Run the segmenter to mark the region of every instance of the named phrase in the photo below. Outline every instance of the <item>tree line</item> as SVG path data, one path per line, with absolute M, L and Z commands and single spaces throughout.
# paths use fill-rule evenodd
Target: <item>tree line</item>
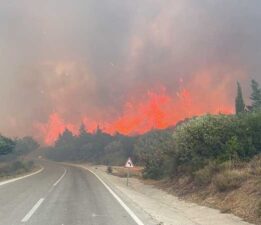
M 123 135 L 119 133 L 112 135 L 105 133 L 101 128 L 97 127 L 96 131 L 92 133 L 87 131 L 84 125 L 82 124 L 79 130 L 79 135 L 75 136 L 67 129 L 61 134 L 55 143 L 53 147 L 50 147 L 48 153 L 47 151 L 47 156 L 52 159 L 59 161 L 87 161 L 96 163 L 107 164 L 122 165 L 126 159 L 126 157 L 133 156 L 133 146 L 137 137 L 131 137 Z

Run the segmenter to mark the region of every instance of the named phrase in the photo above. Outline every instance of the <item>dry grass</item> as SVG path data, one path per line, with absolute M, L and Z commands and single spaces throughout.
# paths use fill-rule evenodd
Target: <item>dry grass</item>
M 204 167 L 205 168 L 199 170 L 194 173 L 194 179 L 195 185 L 200 187 L 205 186 L 206 186 L 211 183 L 213 175 L 213 172 L 209 166 L 208 166 Z
M 221 192 L 230 191 L 239 188 L 246 179 L 247 179 L 248 175 L 245 171 L 233 170 L 227 170 L 217 175 L 213 180 L 213 182 L 218 191 Z
M 127 171 L 128 169 L 123 167 L 115 166 L 113 166 L 112 169 L 112 174 L 116 176 L 122 177 L 126 177 L 127 175 Z M 133 168 L 129 168 L 129 171 L 130 177 L 135 177 L 140 178 L 142 177 L 142 173 L 143 167 L 135 167 Z
M 257 215 L 260 219 L 261 217 L 261 199 L 259 203 L 258 202 L 257 211 Z
M 250 163 L 249 162 L 248 169 L 249 173 L 252 175 L 260 177 L 261 175 L 261 155 L 256 156 Z
M 35 166 L 33 162 L 34 161 L 13 161 L 15 162 L 1 163 L 0 166 L 0 181 L 15 177 L 22 175 L 20 174 L 25 174 L 33 171 L 37 169 L 39 169 L 39 167 Z

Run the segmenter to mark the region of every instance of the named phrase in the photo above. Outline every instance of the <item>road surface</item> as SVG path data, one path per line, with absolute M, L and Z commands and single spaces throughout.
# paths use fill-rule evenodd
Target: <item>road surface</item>
M 108 190 L 97 177 L 87 170 L 70 166 L 65 166 L 53 162 L 43 161 L 41 163 L 44 168 L 42 172 L 20 180 L 0 186 L 0 225 L 20 225 L 24 224 L 29 225 L 135 225 L 139 224 L 133 218 L 132 211 L 128 212 L 119 202 Z

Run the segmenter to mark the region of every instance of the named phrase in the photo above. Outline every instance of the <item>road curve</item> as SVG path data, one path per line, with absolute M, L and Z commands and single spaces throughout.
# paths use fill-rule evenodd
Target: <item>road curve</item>
M 24 224 L 29 225 L 138 225 L 129 214 L 119 203 L 115 198 L 97 178 L 90 172 L 83 169 L 70 166 L 62 165 L 53 162 L 45 161 L 41 161 L 41 165 L 45 168 L 42 172 L 35 175 L 0 186 L 0 225 L 20 225 Z

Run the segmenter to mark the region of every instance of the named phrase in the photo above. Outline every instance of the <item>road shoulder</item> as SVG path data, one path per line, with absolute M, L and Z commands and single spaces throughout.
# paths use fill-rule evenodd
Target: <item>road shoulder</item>
M 95 172 L 101 179 L 109 185 L 128 201 L 130 204 L 135 205 L 136 208 L 145 212 L 155 224 L 174 225 L 218 225 L 222 224 L 231 225 L 250 225 L 250 224 L 235 216 L 230 214 L 223 214 L 218 210 L 183 201 L 174 196 L 169 194 L 150 185 L 145 184 L 135 178 L 130 178 L 130 185 L 126 187 L 126 179 L 111 175 L 106 172 L 106 167 L 102 166 L 89 166 L 88 168 Z

